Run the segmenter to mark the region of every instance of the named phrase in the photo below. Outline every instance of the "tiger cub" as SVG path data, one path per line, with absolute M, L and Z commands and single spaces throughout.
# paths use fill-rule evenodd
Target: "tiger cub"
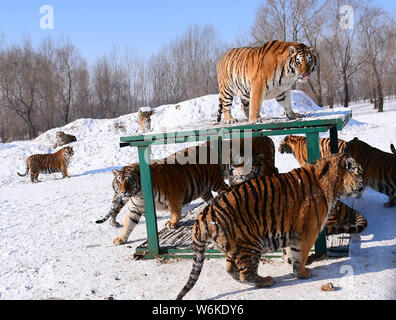
M 237 281 L 258 287 L 268 287 L 274 285 L 274 280 L 270 277 L 262 277 L 258 275 L 257 271 L 261 255 L 268 252 L 273 252 L 285 247 L 291 247 L 293 272 L 298 278 L 305 279 L 311 277 L 311 271 L 305 267 L 309 252 L 318 236 L 337 200 L 342 196 L 358 196 L 364 189 L 362 169 L 354 159 L 344 154 L 335 154 L 286 173 L 252 179 L 232 187 L 227 191 L 220 194 L 207 206 L 202 210 L 194 223 L 192 236 L 194 257 L 192 269 L 188 281 L 176 298 L 181 300 L 192 288 L 195 284 L 203 267 L 205 246 L 207 241 L 211 241 L 226 257 L 226 271 Z
M 290 90 L 296 81 L 304 82 L 308 81 L 317 64 L 317 60 L 312 48 L 308 47 L 302 43 L 296 42 L 288 42 L 275 40 L 266 43 L 261 47 L 249 47 L 232 49 L 225 53 L 218 63 L 217 68 L 217 73 L 219 89 L 220 93 L 219 98 L 219 108 L 216 122 L 220 122 L 222 113 L 224 114 L 226 123 L 232 123 L 238 121 L 231 114 L 231 108 L 234 96 L 241 98 L 242 108 L 250 123 L 260 122 L 260 108 L 263 100 L 272 99 L 276 99 L 284 109 L 288 119 L 294 119 L 300 116 L 292 111 Z
M 332 212 L 326 225 L 326 234 L 353 233 L 359 233 L 364 231 L 367 226 L 367 219 L 360 213 L 339 201 L 335 206 L 334 211 Z M 286 136 L 281 142 L 278 151 L 281 153 L 292 153 L 301 166 L 307 163 L 307 153 L 306 138 L 302 136 L 294 136 Z M 320 154 L 322 158 L 331 155 L 330 139 L 326 138 L 322 138 L 320 141 Z M 339 139 L 338 144 L 339 151 L 341 152 L 345 149 L 347 142 L 343 140 Z
M 241 182 L 254 176 L 267 175 L 278 172 L 275 166 L 275 149 L 273 141 L 267 137 L 260 136 L 260 137 L 237 139 L 233 139 L 229 144 L 230 149 L 224 150 L 224 154 L 229 154 L 225 158 L 226 165 L 220 165 L 216 164 L 217 176 L 224 175 L 224 178 L 228 178 L 231 185 Z M 164 164 L 170 165 L 176 163 L 182 164 L 187 163 L 192 164 L 205 162 L 211 164 L 211 156 L 215 154 L 214 162 L 218 161 L 217 146 L 206 142 L 200 145 L 187 148 L 177 152 L 166 158 L 161 160 L 152 160 L 151 163 Z M 131 164 L 119 170 L 112 170 L 114 177 L 112 184 L 114 194 L 110 211 L 103 219 L 95 221 L 101 224 L 111 217 L 110 224 L 116 227 L 121 225 L 115 220 L 118 214 L 128 201 L 129 198 L 121 194 L 119 190 L 122 178 L 132 173 L 136 170 L 136 164 Z M 239 142 L 239 150 L 233 149 L 234 144 Z M 209 201 L 212 197 L 211 193 L 207 195 L 206 200 Z M 241 153 L 241 157 L 233 154 L 233 150 L 236 153 Z M 205 168 L 206 164 L 199 164 Z M 243 162 L 249 162 L 249 165 Z M 166 168 L 166 166 L 161 167 Z
M 67 134 L 61 131 L 58 131 L 56 134 L 56 142 L 53 146 L 53 149 L 70 143 L 73 142 L 77 141 L 77 138 L 73 135 Z
M 345 151 L 353 157 L 362 167 L 364 171 L 364 180 L 366 185 L 381 193 L 388 195 L 389 197 L 388 201 L 383 205 L 388 208 L 396 205 L 396 153 L 388 153 L 373 147 L 357 138 L 355 138 L 348 142 Z
M 27 175 L 30 169 L 30 175 L 32 183 L 39 182 L 41 181 L 38 179 L 39 173 L 49 174 L 51 173 L 62 172 L 64 178 L 68 177 L 67 167 L 70 165 L 71 159 L 74 154 L 73 147 L 64 147 L 55 153 L 51 154 L 37 154 L 29 156 L 26 161 L 26 172 L 22 174 L 18 172 L 16 173 L 22 177 Z

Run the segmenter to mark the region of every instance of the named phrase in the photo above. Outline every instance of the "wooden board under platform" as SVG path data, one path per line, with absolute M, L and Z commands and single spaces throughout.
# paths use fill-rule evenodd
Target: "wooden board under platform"
M 168 258 L 192 258 L 192 232 L 194 221 L 201 211 L 206 205 L 205 203 L 201 203 L 182 216 L 178 227 L 174 229 L 166 228 L 162 229 L 158 234 L 159 245 L 161 248 L 161 257 Z M 335 235 L 329 235 L 326 237 L 327 251 L 327 257 L 345 257 L 349 255 L 349 245 L 351 237 L 349 234 L 337 234 Z M 205 256 L 208 258 L 216 258 L 223 257 L 223 254 L 216 249 L 211 242 L 207 242 Z M 145 242 L 136 248 L 135 258 L 145 258 L 145 255 L 148 251 L 148 241 Z M 282 258 L 282 251 L 277 252 L 264 255 L 265 258 Z

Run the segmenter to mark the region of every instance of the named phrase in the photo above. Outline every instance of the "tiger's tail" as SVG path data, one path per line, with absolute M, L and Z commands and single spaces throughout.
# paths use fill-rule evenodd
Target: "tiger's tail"
M 191 290 L 197 281 L 201 272 L 203 266 L 204 260 L 204 253 L 207 239 L 206 228 L 204 225 L 207 223 L 198 218 L 194 225 L 193 236 L 193 249 L 194 253 L 192 269 L 188 280 L 186 284 L 177 296 L 176 300 L 182 300 L 185 295 Z
M 30 164 L 26 163 L 26 169 L 25 173 L 22 174 L 18 172 L 17 173 L 19 176 L 24 177 L 29 173 L 29 165 Z
M 112 215 L 113 214 L 113 210 L 110 210 L 108 214 L 103 218 L 94 222 L 97 224 L 101 224 L 108 220 Z
M 396 150 L 394 145 L 392 143 L 390 147 L 392 152 L 392 153 L 396 155 Z
M 217 116 L 217 122 L 220 122 L 221 120 L 223 106 L 222 108 L 222 102 L 220 97 L 219 100 L 219 106 Z
M 350 225 L 344 224 L 343 224 L 328 226 L 326 232 L 328 234 L 341 234 L 339 233 L 355 234 L 363 232 L 367 227 L 368 223 L 366 218 L 361 214 L 354 210 L 351 213 L 350 221 Z

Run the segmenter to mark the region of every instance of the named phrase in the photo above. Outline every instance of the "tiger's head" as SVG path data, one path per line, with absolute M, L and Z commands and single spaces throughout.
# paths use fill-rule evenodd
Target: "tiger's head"
M 365 187 L 363 179 L 363 170 L 356 160 L 346 153 L 338 153 L 320 159 L 313 163 L 316 172 L 315 174 L 319 182 L 324 190 L 333 190 L 333 194 L 339 195 L 336 197 L 352 197 L 356 198 L 360 197 Z M 305 166 L 312 166 L 308 164 Z
M 344 183 L 344 191 L 341 195 L 345 197 L 353 197 L 357 198 L 360 197 L 365 187 L 363 180 L 363 170 L 361 166 L 357 162 L 355 159 L 346 154 L 343 154 L 342 168 L 345 169 L 344 180 L 343 185 Z
M 293 154 L 293 150 L 290 143 L 290 137 L 288 136 L 286 136 L 280 143 L 278 150 L 281 154 Z
M 58 131 L 56 134 L 56 138 L 59 139 L 61 139 L 67 135 L 63 132 L 62 131 Z
M 135 196 L 141 192 L 140 174 L 139 167 L 135 166 L 131 169 L 130 165 L 119 170 L 112 170 L 114 177 L 113 182 L 113 186 L 114 192 L 120 196 L 120 197 L 127 198 Z
M 271 164 L 264 154 L 253 155 L 253 162 L 252 159 L 246 159 L 242 158 L 238 160 L 234 159 L 230 165 L 229 182 L 231 186 L 235 185 L 256 177 L 267 175 L 277 174 L 279 173 L 278 169 Z
M 62 154 L 65 159 L 69 159 L 74 155 L 74 151 L 72 147 L 65 147 L 60 150 Z
M 317 63 L 317 59 L 315 54 L 313 48 L 308 47 L 301 43 L 297 45 L 290 45 L 289 50 L 289 71 L 294 74 L 299 82 L 306 82 L 310 79 L 311 75 L 315 70 Z

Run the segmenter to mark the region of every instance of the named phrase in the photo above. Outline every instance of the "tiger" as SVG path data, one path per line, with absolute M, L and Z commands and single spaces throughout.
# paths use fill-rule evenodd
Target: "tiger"
M 77 138 L 73 135 L 67 134 L 61 131 L 58 131 L 56 134 L 56 142 L 53 146 L 52 148 L 54 149 L 61 146 L 77 141 Z
M 278 172 L 278 170 L 275 166 L 275 149 L 273 141 L 268 137 L 260 136 L 251 138 L 234 139 L 229 143 L 230 149 L 228 150 L 231 155 L 229 160 L 225 159 L 228 164 L 219 166 L 219 164 L 212 165 L 215 170 L 215 176 L 219 177 L 224 174 L 224 178 L 228 179 L 230 184 L 233 185 L 255 176 L 266 175 Z M 128 201 L 129 197 L 120 193 L 120 187 L 123 178 L 135 173 L 136 169 L 136 164 L 132 164 L 122 168 L 121 170 L 114 169 L 112 172 L 114 176 L 112 184 L 114 192 L 111 209 L 105 217 L 95 222 L 98 224 L 103 223 L 111 217 L 110 224 L 115 227 L 121 226 L 116 220 L 118 214 Z M 162 160 L 152 160 L 151 164 L 157 163 L 157 165 L 164 164 L 161 168 L 164 170 L 172 164 L 177 163 L 183 164 L 186 160 L 189 164 L 199 162 L 202 150 L 206 150 L 206 163 L 210 163 L 210 157 L 213 152 L 217 153 L 217 146 L 206 142 L 200 145 L 187 148 L 177 152 Z M 250 160 L 246 154 L 246 161 L 250 161 L 251 171 L 245 172 L 249 165 L 239 162 L 240 158 L 232 155 L 233 140 L 239 142 L 239 151 L 243 156 L 250 147 L 251 156 Z M 189 166 L 185 167 L 179 167 L 181 171 L 185 170 L 186 172 L 195 166 Z M 203 200 L 210 201 L 213 195 L 209 192 Z M 205 170 L 209 169 L 206 164 L 198 164 Z M 191 192 L 192 190 L 184 190 L 184 192 Z M 166 181 L 162 185 L 167 186 Z M 162 175 L 158 177 L 161 179 Z M 188 185 L 186 180 L 186 186 Z
M 279 146 L 278 151 L 282 154 L 293 154 L 296 159 L 301 166 L 308 162 L 307 157 L 307 150 L 306 137 L 302 136 L 297 136 L 289 135 L 282 139 Z M 328 138 L 322 138 L 319 140 L 320 156 L 325 157 L 331 154 L 330 139 Z M 346 146 L 347 142 L 338 138 L 338 152 L 343 152 Z
M 30 172 L 31 183 L 42 182 L 38 179 L 39 173 L 49 174 L 51 173 L 62 172 L 64 178 L 68 177 L 67 167 L 70 165 L 71 159 L 74 154 L 73 147 L 64 147 L 55 153 L 51 154 L 37 154 L 29 156 L 26 161 L 26 172 L 22 174 L 18 172 L 16 173 L 22 177 L 26 176 Z
M 384 203 L 384 207 L 388 208 L 396 205 L 396 153 L 388 153 L 373 147 L 357 138 L 355 138 L 348 142 L 345 151 L 353 157 L 363 167 L 364 173 L 364 180 L 366 185 L 379 192 L 388 195 L 388 201 Z
M 325 228 L 328 235 L 333 234 L 346 233 L 350 234 L 363 232 L 366 228 L 368 223 L 366 219 L 362 214 L 339 201 L 336 205 L 328 220 Z M 279 153 L 292 153 L 301 166 L 307 163 L 307 153 L 306 138 L 302 136 L 294 136 L 290 135 L 285 137 L 281 142 L 278 149 Z M 331 155 L 330 140 L 329 138 L 323 138 L 319 140 L 320 150 L 320 154 L 322 158 Z M 338 146 L 339 152 L 343 152 L 346 146 L 347 142 L 338 138 Z
M 217 74 L 219 90 L 219 107 L 217 117 L 217 122 L 221 122 L 221 115 L 224 114 L 226 124 L 238 122 L 231 114 L 232 98 L 236 96 L 241 99 L 242 109 L 250 123 L 261 122 L 260 109 L 263 100 L 276 99 L 283 108 L 288 119 L 291 120 L 301 116 L 292 110 L 290 90 L 296 81 L 305 82 L 309 80 L 317 65 L 317 59 L 313 49 L 299 42 L 289 42 L 273 40 L 260 47 L 253 47 L 235 48 L 228 51 L 222 56 L 217 65 Z
M 206 242 L 210 240 L 226 257 L 226 270 L 236 281 L 258 287 L 270 287 L 275 283 L 271 277 L 260 277 L 257 272 L 262 253 L 273 252 L 285 247 L 291 247 L 293 273 L 297 278 L 304 279 L 311 277 L 311 271 L 305 267 L 308 255 L 335 204 L 341 196 L 359 196 L 364 189 L 362 168 L 354 159 L 340 152 L 286 173 L 263 176 L 245 181 L 220 194 L 200 212 L 194 223 L 192 236 L 193 248 L 193 265 L 188 281 L 178 295 L 176 300 L 181 300 L 192 288 L 198 279 L 203 266 Z
M 139 131 L 142 135 L 143 134 L 151 130 L 151 115 L 153 114 L 153 110 L 149 107 L 144 107 L 146 108 L 141 108 L 138 110 L 139 124 Z

